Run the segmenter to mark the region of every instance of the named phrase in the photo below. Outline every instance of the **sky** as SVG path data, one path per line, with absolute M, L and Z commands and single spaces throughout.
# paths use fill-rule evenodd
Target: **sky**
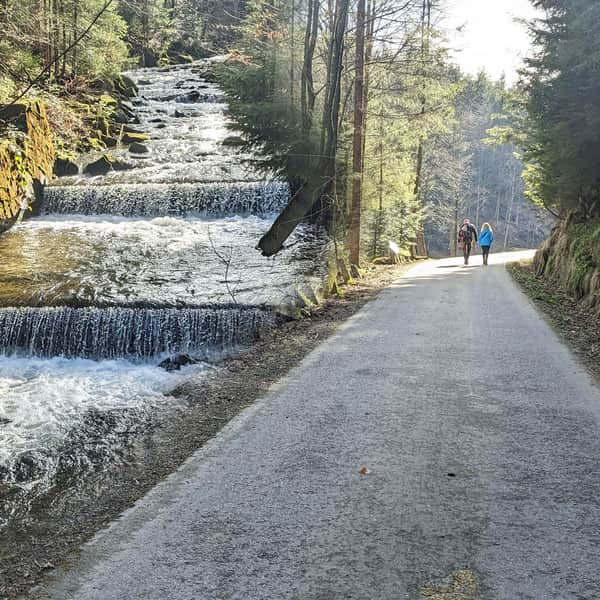
M 527 55 L 530 44 L 528 35 L 524 26 L 515 22 L 515 18 L 529 19 L 535 16 L 535 11 L 528 0 L 449 0 L 447 7 L 447 16 L 444 25 L 447 30 L 450 43 L 455 52 L 455 59 L 465 72 L 476 75 L 483 67 L 496 80 L 504 73 L 509 84 L 515 82 L 522 58 Z

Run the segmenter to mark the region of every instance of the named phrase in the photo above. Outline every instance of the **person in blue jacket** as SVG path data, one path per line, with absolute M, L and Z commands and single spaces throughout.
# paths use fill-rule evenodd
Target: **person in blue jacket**
M 482 227 L 481 232 L 479 238 L 479 245 L 481 246 L 483 255 L 483 261 L 484 267 L 488 265 L 489 254 L 493 242 L 494 236 L 493 231 L 489 223 L 484 223 Z

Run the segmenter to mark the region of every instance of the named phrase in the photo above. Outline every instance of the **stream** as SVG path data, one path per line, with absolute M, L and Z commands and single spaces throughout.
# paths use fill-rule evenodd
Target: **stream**
M 261 174 L 252 164 L 256 157 L 243 152 L 229 119 L 222 92 L 202 76 L 207 63 L 200 62 L 189 65 L 128 72 L 138 85 L 141 93 L 130 102 L 140 121 L 138 128 L 150 135 L 145 154 L 134 154 L 124 147 L 110 152 L 128 168 L 95 177 L 81 175 L 58 180 L 46 189 L 42 214 L 20 223 L 0 238 L 0 529 L 11 521 L 27 518 L 33 503 L 67 477 L 75 479 L 117 461 L 122 440 L 166 410 L 186 410 L 168 393 L 187 379 L 198 378 L 217 367 L 219 359 L 254 341 L 264 328 L 274 326 L 279 318 L 275 309 L 296 302 L 298 288 L 322 281 L 326 243 L 322 232 L 311 226 L 300 227 L 289 241 L 289 248 L 274 260 L 261 257 L 254 245 L 290 198 L 288 183 Z M 170 373 L 157 366 L 164 358 L 177 353 L 188 353 L 200 361 Z

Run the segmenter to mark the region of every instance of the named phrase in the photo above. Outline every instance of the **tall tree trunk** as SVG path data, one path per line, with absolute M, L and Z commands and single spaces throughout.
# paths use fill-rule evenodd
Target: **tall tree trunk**
M 313 69 L 313 62 L 318 32 L 320 8 L 320 0 L 308 0 L 308 13 L 305 33 L 303 66 L 301 76 L 301 98 L 302 126 L 306 136 L 313 127 L 313 113 L 316 100 L 316 96 L 314 88 Z
M 330 192 L 336 173 L 336 167 L 342 67 L 345 49 L 345 36 L 348 18 L 349 0 L 336 0 L 334 20 L 328 52 L 328 72 L 323 115 L 323 123 L 324 135 L 320 161 L 314 175 L 308 178 L 305 184 L 275 221 L 267 233 L 262 237 L 257 246 L 265 256 L 272 256 L 281 250 L 285 241 L 318 200 Z
M 292 114 L 295 114 L 295 27 L 296 23 L 295 20 L 296 4 L 295 0 L 291 0 L 291 19 L 290 52 L 290 105 Z
M 421 76 L 423 80 L 421 95 L 421 117 L 424 118 L 426 111 L 426 102 L 424 86 L 425 66 L 427 60 L 429 56 L 430 44 L 431 18 L 432 3 L 431 0 L 423 0 L 422 6 L 421 25 Z M 419 200 L 421 196 L 422 173 L 424 157 L 424 140 L 421 136 L 418 147 L 417 154 L 415 183 L 414 194 L 416 199 Z M 417 253 L 422 256 L 426 254 L 426 246 L 424 234 L 422 227 L 417 233 L 416 239 L 417 247 Z
M 379 151 L 379 171 L 378 194 L 378 205 L 374 229 L 373 248 L 372 254 L 374 259 L 378 254 L 380 239 L 382 234 L 383 202 L 384 169 L 383 128 L 383 118 L 380 118 L 380 128 Z
M 355 79 L 354 94 L 354 119 L 353 152 L 352 197 L 348 243 L 349 256 L 351 264 L 358 265 L 360 261 L 360 243 L 362 192 L 364 165 L 364 137 L 363 132 L 365 111 L 364 107 L 365 97 L 364 83 L 365 35 L 365 0 L 358 0 L 356 23 Z

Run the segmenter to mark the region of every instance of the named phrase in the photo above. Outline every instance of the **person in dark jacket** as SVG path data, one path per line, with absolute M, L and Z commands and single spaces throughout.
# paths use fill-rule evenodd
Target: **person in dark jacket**
M 484 223 L 481 230 L 479 240 L 479 245 L 481 246 L 483 255 L 483 262 L 484 266 L 488 266 L 489 255 L 490 251 L 494 238 L 493 231 L 489 223 Z
M 469 219 L 465 219 L 463 225 L 460 230 L 458 241 L 463 250 L 464 260 L 464 264 L 468 266 L 473 244 L 478 241 L 478 236 L 477 229 L 470 223 Z

